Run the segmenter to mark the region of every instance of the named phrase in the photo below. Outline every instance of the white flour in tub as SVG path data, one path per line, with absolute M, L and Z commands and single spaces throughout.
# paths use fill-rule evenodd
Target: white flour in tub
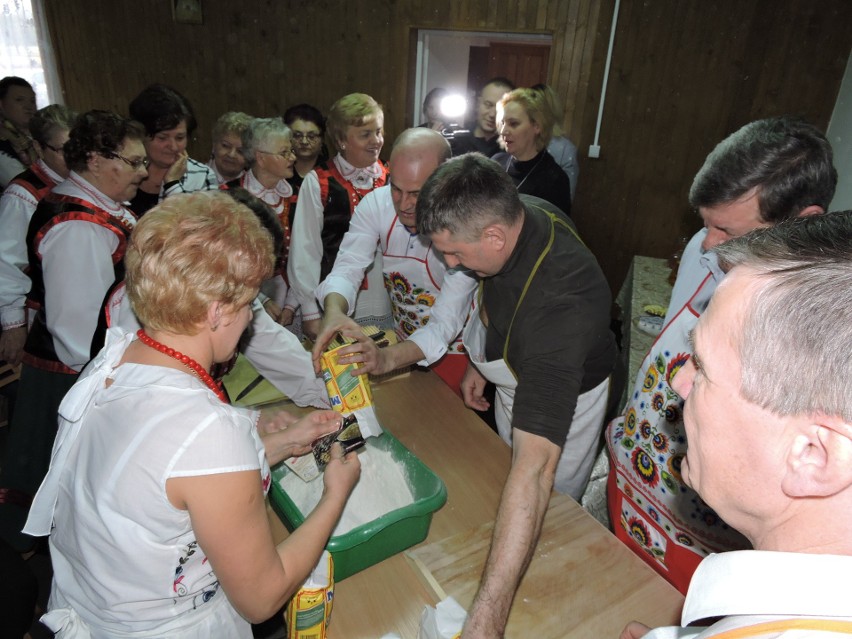
M 359 526 L 376 519 L 392 511 L 413 504 L 414 500 L 403 465 L 395 460 L 390 452 L 370 446 L 369 442 L 358 454 L 361 464 L 361 475 L 347 502 L 337 526 L 332 533 L 332 537 L 344 534 Z M 321 475 L 310 482 L 305 482 L 293 473 L 289 471 L 278 483 L 305 517 L 316 507 L 322 495 L 323 487 L 323 476 Z

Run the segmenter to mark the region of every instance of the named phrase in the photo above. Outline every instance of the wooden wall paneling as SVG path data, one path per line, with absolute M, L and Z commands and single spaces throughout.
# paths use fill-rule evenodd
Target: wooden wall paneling
M 557 94 L 564 105 L 569 101 L 568 94 L 568 83 L 565 77 L 567 70 L 565 63 L 573 45 L 573 38 L 568 17 L 569 10 L 574 3 L 564 2 L 560 3 L 552 3 L 548 11 L 548 23 L 566 25 L 561 29 L 555 30 L 551 47 L 551 70 L 548 83 Z M 564 106 L 565 115 L 569 113 L 569 108 Z
M 409 120 L 413 28 L 541 32 L 554 34 L 547 79 L 565 105 L 565 130 L 580 149 L 581 176 L 574 207 L 578 226 L 598 255 L 612 286 L 618 289 L 633 253 L 667 256 L 683 225 L 693 229 L 698 223 L 685 201 L 690 182 L 705 155 L 722 137 L 751 119 L 780 112 L 800 113 L 824 128 L 828 122 L 852 43 L 852 4 L 845 0 L 775 0 L 696 2 L 653 0 L 622 3 L 602 130 L 602 157 L 588 160 L 586 150 L 593 138 L 614 0 L 358 0 L 347 2 L 332 0 L 204 0 L 204 25 L 176 25 L 168 1 L 111 2 L 104 0 L 67 0 L 47 3 L 47 13 L 68 104 L 80 109 L 110 108 L 125 112 L 129 100 L 147 84 L 158 80 L 174 86 L 189 97 L 198 113 L 199 131 L 189 150 L 199 160 L 208 156 L 210 127 L 222 111 L 239 109 L 255 115 L 278 114 L 291 103 L 308 101 L 325 111 L 341 95 L 358 90 L 372 94 L 385 105 L 388 145 Z
M 582 49 L 583 62 L 580 66 L 580 77 L 570 105 L 570 110 L 566 107 L 566 122 L 565 129 L 569 137 L 579 147 L 579 164 L 582 171 L 587 148 L 593 142 L 594 128 L 596 123 L 598 102 L 594 97 L 600 95 L 605 53 L 598 55 L 597 51 L 605 52 L 608 42 L 607 33 L 601 30 L 601 2 L 589 2 L 586 17 L 586 31 Z M 584 126 L 585 121 L 590 124 Z
M 569 8 L 567 22 L 568 28 L 564 36 L 564 49 L 560 59 L 559 67 L 561 72 L 560 82 L 565 86 L 566 95 L 572 98 L 572 103 L 576 103 L 576 98 L 579 94 L 581 89 L 580 78 L 580 68 L 584 61 L 584 47 L 591 34 L 589 30 L 588 9 L 592 2 L 588 0 L 576 0 Z M 572 138 L 576 145 L 576 140 Z
M 757 117 L 798 111 L 825 127 L 851 43 L 849 33 L 834 26 L 849 19 L 849 4 L 831 3 L 816 6 L 793 0 L 789 2 L 736 3 L 705 3 L 651 2 L 622 4 L 603 126 L 601 160 L 588 160 L 583 166 L 575 215 L 584 231 L 589 208 L 605 201 L 616 210 L 609 219 L 595 220 L 588 234 L 593 250 L 612 252 L 602 260 L 611 283 L 618 287 L 633 253 L 667 256 L 679 235 L 700 227 L 700 220 L 688 208 L 687 195 L 693 176 L 712 147 L 733 130 Z M 808 41 L 810 33 L 820 33 L 819 45 Z M 605 228 L 614 220 L 619 228 Z
M 494 25 L 498 24 L 497 15 L 498 17 L 498 2 L 488 2 L 488 8 L 485 22 L 486 26 L 491 27 Z
M 547 14 L 549 5 L 554 4 L 543 0 L 538 0 L 537 7 L 535 25 L 535 30 L 545 30 L 547 23 Z

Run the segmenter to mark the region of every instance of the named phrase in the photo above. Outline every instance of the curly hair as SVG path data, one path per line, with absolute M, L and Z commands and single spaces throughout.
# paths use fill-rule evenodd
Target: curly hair
M 212 130 L 212 140 L 216 142 L 226 135 L 231 134 L 241 137 L 249 126 L 253 118 L 242 112 L 235 112 L 231 111 L 223 114 L 218 118 Z
M 272 274 L 275 262 L 271 236 L 253 212 L 224 192 L 203 191 L 170 197 L 147 213 L 136 226 L 131 236 L 125 257 L 127 293 L 135 314 L 146 328 L 188 335 L 196 335 L 211 303 L 218 301 L 235 310 L 247 304 L 257 295 L 261 282 Z
M 118 152 L 126 140 L 131 139 L 142 141 L 145 131 L 139 123 L 123 117 L 113 112 L 101 110 L 93 110 L 79 116 L 69 133 L 69 139 L 63 147 L 63 151 L 66 164 L 69 169 L 75 171 L 82 171 L 87 169 L 89 157 L 93 154 L 104 153 L 109 154 Z

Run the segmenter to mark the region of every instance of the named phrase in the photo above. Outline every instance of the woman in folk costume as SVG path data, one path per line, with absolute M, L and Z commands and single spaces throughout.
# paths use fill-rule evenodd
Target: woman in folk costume
M 283 230 L 284 240 L 274 275 L 261 285 L 261 293 L 265 296 L 264 307 L 275 320 L 298 334 L 300 322 L 294 322 L 299 306 L 294 293 L 288 285 L 286 277 L 286 266 L 291 234 L 293 189 L 288 180 L 292 177 L 295 158 L 290 130 L 280 118 L 258 118 L 251 121 L 242 136 L 241 147 L 249 168 L 240 178 L 227 183 L 226 189 L 243 188 L 269 206 L 277 217 Z
M 25 343 L 20 385 L 0 477 L 0 532 L 11 545 L 25 552 L 35 541 L 20 532 L 32 496 L 46 473 L 57 426 L 57 410 L 62 397 L 74 383 L 81 370 L 102 345 L 103 334 L 97 337 L 103 304 L 112 287 L 123 279 L 123 256 L 136 216 L 122 204 L 132 198 L 146 174 L 147 159 L 143 143 L 144 131 L 137 123 L 107 111 L 91 111 L 79 117 L 63 150 L 71 175 L 41 200 L 30 221 L 27 236 L 31 287 L 27 304 L 38 309 Z
M 319 166 L 306 176 L 300 191 L 292 229 L 292 238 L 288 269 L 289 280 L 302 309 L 304 333 L 311 339 L 315 338 L 320 327 L 321 312 L 314 296 L 315 289 L 331 270 L 339 248 L 357 204 L 369 193 L 387 182 L 388 170 L 379 158 L 384 141 L 384 117 L 380 105 L 367 94 L 355 93 L 342 97 L 332 107 L 327 118 L 327 139 L 338 152 L 331 160 Z M 354 318 L 361 324 L 390 326 L 390 302 L 384 288 L 380 254 L 377 250 L 374 265 L 368 271 L 358 297 Z
M 69 171 L 65 161 L 63 148 L 77 116 L 76 112 L 62 105 L 54 104 L 39 110 L 30 121 L 29 126 L 39 159 L 11 181 L 0 199 L 0 321 L 2 325 L 0 336 L 0 358 L 14 365 L 19 365 L 27 332 L 27 321 L 25 309 L 25 298 L 31 287 L 31 282 L 26 270 L 28 263 L 26 236 L 29 222 L 38 204 L 54 186 L 68 177 Z

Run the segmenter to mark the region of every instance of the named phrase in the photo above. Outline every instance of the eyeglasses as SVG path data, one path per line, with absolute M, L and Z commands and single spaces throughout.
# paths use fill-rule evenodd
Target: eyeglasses
M 295 140 L 301 142 L 306 140 L 311 142 L 315 142 L 321 137 L 319 133 L 311 132 L 306 133 L 298 132 L 294 132 L 292 135 Z
M 101 154 L 108 158 L 120 159 L 134 170 L 137 170 L 142 167 L 148 168 L 149 164 L 149 160 L 147 157 L 139 160 L 131 160 L 117 153 L 107 151 L 103 151 Z
M 64 147 L 56 147 L 47 143 L 43 143 L 42 146 L 51 150 L 62 155 Z
M 256 152 L 264 153 L 265 154 L 278 156 L 287 160 L 291 155 L 295 157 L 295 153 L 292 148 L 279 152 L 273 152 L 257 149 Z

